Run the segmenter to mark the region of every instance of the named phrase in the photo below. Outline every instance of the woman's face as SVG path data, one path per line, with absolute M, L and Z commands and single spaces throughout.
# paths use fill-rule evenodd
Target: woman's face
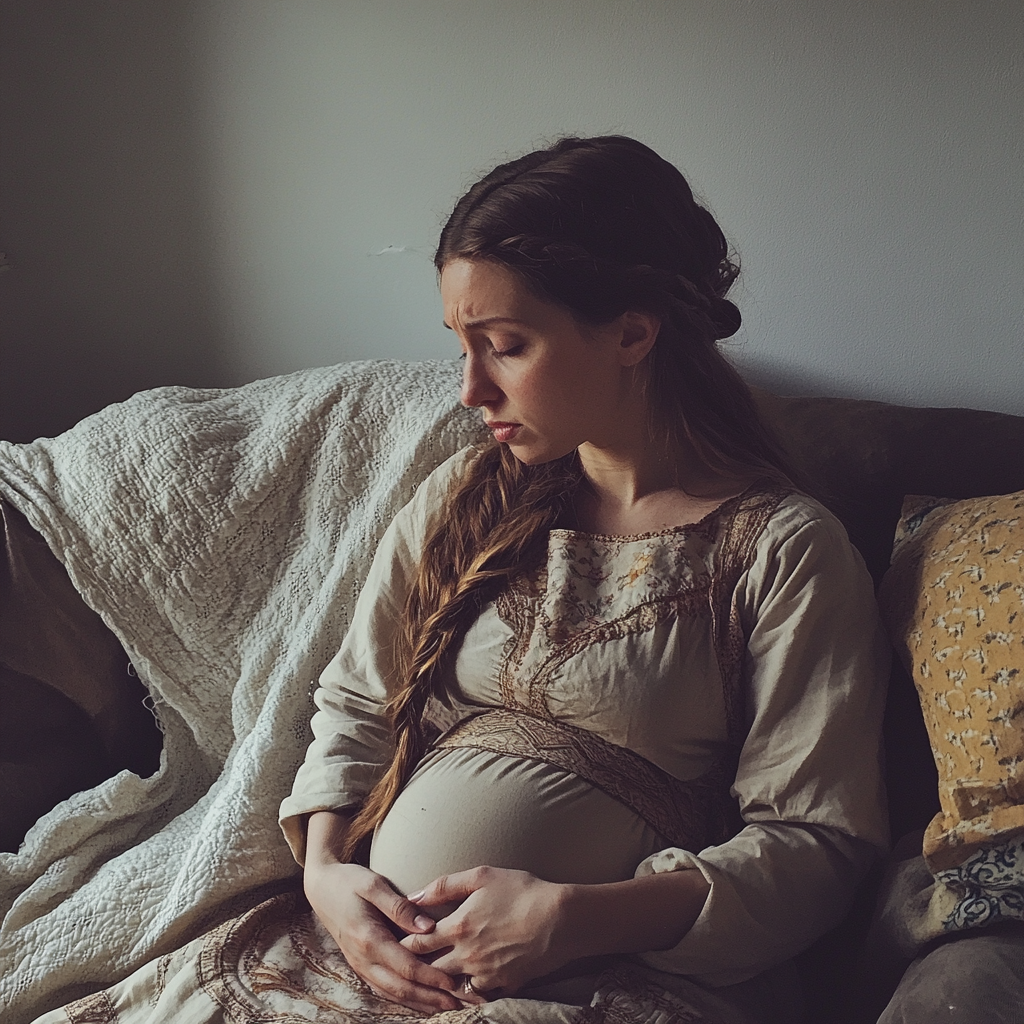
M 513 272 L 494 262 L 456 259 L 445 266 L 440 278 L 446 325 L 458 334 L 465 360 L 461 396 L 463 405 L 480 408 L 497 441 L 509 444 L 514 455 L 525 464 L 538 464 L 558 458 L 589 442 L 600 447 L 615 443 L 616 417 L 632 378 L 632 370 L 623 366 L 622 318 L 600 327 L 581 326 L 567 309 L 536 297 Z

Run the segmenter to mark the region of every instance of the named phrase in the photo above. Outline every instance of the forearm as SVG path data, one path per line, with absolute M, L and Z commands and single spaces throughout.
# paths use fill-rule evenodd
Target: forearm
M 711 887 L 699 870 L 691 869 L 651 875 L 613 883 L 566 886 L 562 895 L 561 932 L 571 959 L 609 954 L 630 954 L 671 948 L 682 939 L 700 915 Z
M 731 841 L 696 855 L 679 850 L 665 850 L 641 864 L 638 875 L 669 875 L 696 869 L 713 884 L 713 902 L 677 944 L 659 951 L 649 949 L 641 959 L 658 970 L 691 976 L 713 986 L 734 984 L 791 958 L 843 918 L 857 884 L 877 853 L 870 844 L 829 828 L 781 822 L 751 823 Z
M 318 811 L 309 815 L 306 825 L 306 855 L 304 868 L 308 872 L 332 863 L 337 863 L 341 858 L 341 852 L 351 819 L 351 813 L 342 811 Z

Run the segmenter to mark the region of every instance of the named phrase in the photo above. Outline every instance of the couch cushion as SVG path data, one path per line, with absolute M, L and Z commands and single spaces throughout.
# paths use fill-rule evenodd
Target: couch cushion
M 765 420 L 773 428 L 804 478 L 806 487 L 840 518 L 877 582 L 888 568 L 894 532 L 905 494 L 928 494 L 959 498 L 1008 493 L 1024 487 L 1024 417 L 968 409 L 916 408 L 853 399 L 781 397 L 757 390 L 754 394 Z

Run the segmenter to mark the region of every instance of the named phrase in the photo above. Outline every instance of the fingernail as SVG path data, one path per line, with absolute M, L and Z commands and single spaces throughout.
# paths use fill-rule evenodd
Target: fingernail
M 406 898 L 411 902 L 415 902 L 422 898 L 425 894 L 425 890 L 421 890 L 407 896 Z
M 419 928 L 423 930 L 428 930 L 432 928 L 435 922 L 431 919 L 423 915 L 417 915 L 414 919 L 414 924 Z

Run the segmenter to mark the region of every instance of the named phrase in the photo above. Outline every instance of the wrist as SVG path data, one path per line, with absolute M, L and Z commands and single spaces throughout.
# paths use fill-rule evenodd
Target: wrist
M 309 815 L 306 824 L 306 852 L 303 866 L 306 873 L 313 872 L 342 862 L 341 852 L 351 816 L 346 812 L 332 811 L 317 811 Z
M 583 891 L 594 887 L 571 883 L 546 883 L 551 886 L 552 900 L 546 916 L 553 923 L 549 935 L 549 951 L 560 966 L 589 955 L 585 931 L 589 908 L 589 903 Z
M 614 883 L 567 885 L 562 897 L 564 941 L 572 959 L 611 954 L 624 955 L 671 948 L 685 936 L 700 915 L 710 891 L 710 885 L 698 869 L 688 869 L 636 878 Z

